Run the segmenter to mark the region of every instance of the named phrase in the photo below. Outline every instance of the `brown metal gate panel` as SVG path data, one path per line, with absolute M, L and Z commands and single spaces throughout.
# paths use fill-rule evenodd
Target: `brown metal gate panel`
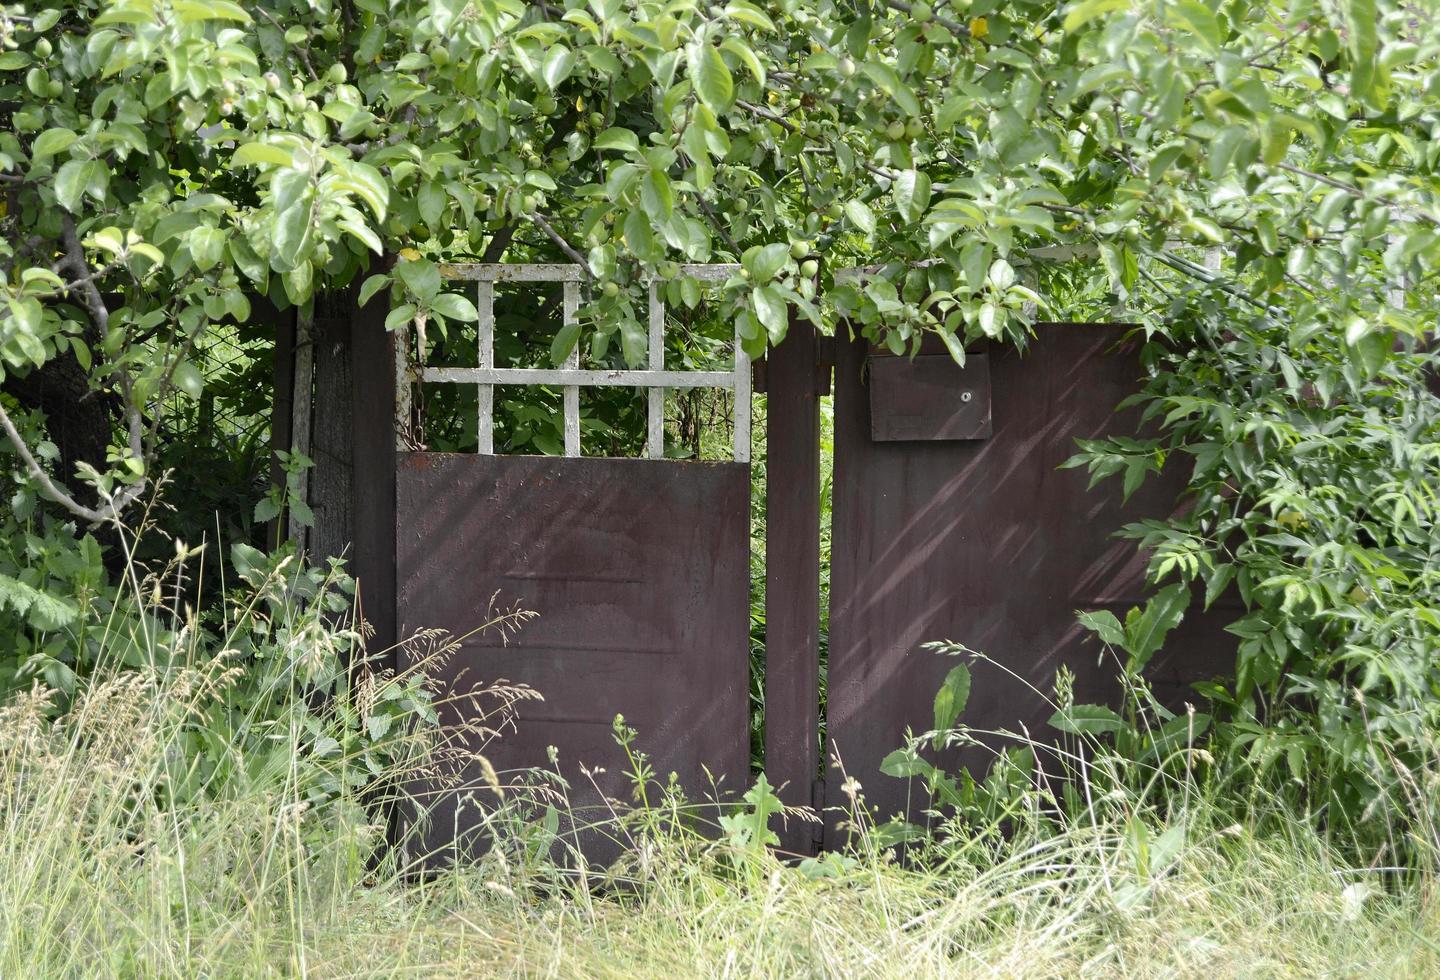
M 694 800 L 711 793 L 711 773 L 728 793 L 742 793 L 748 770 L 747 700 L 749 476 L 747 464 L 630 459 L 569 458 L 401 453 L 397 473 L 397 548 L 400 636 L 437 626 L 461 636 L 485 622 L 492 598 L 539 614 L 504 645 L 496 634 L 468 638 L 446 666 L 441 679 L 462 691 L 502 679 L 535 687 L 545 700 L 520 703 L 516 730 L 485 747 L 486 758 L 500 771 L 547 765 L 547 746 L 556 747 L 578 816 L 602 817 L 608 812 L 600 795 L 629 800 L 624 758 L 612 736 L 616 713 L 639 732 L 637 743 L 662 781 L 675 771 Z M 430 848 L 444 848 L 452 837 L 474 827 L 479 812 L 454 795 L 435 814 Z M 584 845 L 594 857 L 614 852 L 591 834 Z M 477 765 L 464 775 L 471 788 L 484 785 Z M 580 767 L 605 769 L 591 782 Z
M 836 442 L 827 723 L 831 759 L 837 755 L 883 817 L 919 807 L 906 782 L 878 772 L 883 757 L 902 744 L 906 727 L 920 733 L 932 727 L 932 699 L 953 661 L 920 648 L 927 641 L 950 639 L 984 653 L 1020 677 L 983 663 L 972 666 L 973 688 L 962 722 L 978 730 L 1027 730 L 1039 741 L 1055 737 L 1045 723 L 1054 710 L 1026 682 L 1048 695 L 1061 664 L 1074 671 L 1079 702 L 1115 702 L 1117 669 L 1113 661 L 1097 662 L 1102 648 L 1076 623 L 1075 610 L 1108 608 L 1120 615 L 1143 598 L 1143 563 L 1132 542 L 1111 536 L 1126 522 L 1169 514 L 1183 485 L 1176 468 L 1139 489 L 1123 507 L 1117 482 L 1107 481 L 1088 492 L 1086 471 L 1056 469 L 1076 451 L 1075 439 L 1135 433 L 1135 415 L 1112 413 L 1118 402 L 1138 389 L 1141 373 L 1134 346 L 1115 349 L 1125 330 L 1118 326 L 1042 324 L 1028 354 L 995 347 L 971 400 L 989 399 L 988 437 L 978 425 L 957 441 L 877 441 L 886 430 L 872 424 L 866 347 L 858 343 L 838 344 L 836 375 Z M 1233 664 L 1234 640 L 1219 630 L 1220 618 L 1192 611 L 1149 671 L 1159 696 L 1173 702 L 1184 701 L 1189 683 Z M 845 806 L 839 772 L 827 772 L 826 806 Z M 893 387 L 900 361 L 890 358 L 879 374 Z M 989 757 L 978 753 L 948 761 L 982 767 Z M 826 826 L 826 845 L 839 843 L 833 815 Z

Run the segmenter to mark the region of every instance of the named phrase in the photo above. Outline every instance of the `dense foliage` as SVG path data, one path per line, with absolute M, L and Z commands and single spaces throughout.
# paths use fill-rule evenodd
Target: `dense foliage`
M 978 336 L 1024 344 L 1029 317 L 1059 310 L 1042 262 L 1069 261 L 1063 279 L 1168 340 L 1146 400 L 1160 434 L 1086 449 L 1085 462 L 1132 485 L 1160 467 L 1195 465 L 1190 511 L 1174 524 L 1136 530 L 1155 551 L 1156 599 L 1128 622 L 1090 621 L 1139 668 L 1193 584 L 1236 589 L 1245 606 L 1236 678 L 1213 694 L 1232 749 L 1276 761 L 1352 815 L 1385 793 L 1386 773 L 1434 731 L 1436 421 L 1420 343 L 1435 314 L 1440 68 L 1433 2 L 1146 0 L 883 2 L 676 3 L 485 0 L 261 2 L 137 0 L 61 4 L 25 0 L 0 7 L 0 191 L 0 365 L 6 384 L 69 364 L 115 421 L 113 445 L 80 469 L 100 495 L 68 489 L 77 472 L 55 472 L 13 400 L 0 401 L 23 522 L 38 495 L 61 507 L 12 539 L 0 591 L 11 628 L 44 639 L 65 625 L 46 595 L 88 545 L 64 546 L 55 520 L 104 525 L 141 498 L 154 480 L 166 407 L 203 391 L 195 352 L 218 326 L 248 319 L 257 292 L 284 306 L 371 273 L 363 293 L 391 290 L 391 328 L 473 319 L 473 305 L 441 287 L 438 260 L 526 253 L 583 262 L 588 272 L 583 334 L 562 331 L 551 347 L 556 359 L 583 340 L 591 357 L 642 355 L 641 278 L 658 274 L 679 302 L 699 301 L 678 262 L 737 260 L 745 267 L 722 291 L 754 354 L 784 334 L 790 305 L 830 327 L 840 320 L 900 351 L 931 330 L 956 353 Z M 833 285 L 829 268 L 878 263 L 860 284 Z

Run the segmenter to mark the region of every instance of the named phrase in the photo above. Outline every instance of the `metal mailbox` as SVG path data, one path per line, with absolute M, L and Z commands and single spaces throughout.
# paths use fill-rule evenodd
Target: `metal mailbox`
M 876 442 L 984 440 L 992 435 L 989 358 L 984 354 L 970 353 L 962 368 L 948 354 L 920 355 L 913 358 L 872 354 L 867 360 L 872 440 Z

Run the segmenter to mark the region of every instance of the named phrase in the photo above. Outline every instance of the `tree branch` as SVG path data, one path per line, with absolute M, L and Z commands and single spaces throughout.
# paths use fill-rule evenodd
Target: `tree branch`
M 294 48 L 302 63 L 311 77 L 312 81 L 318 81 L 319 77 L 310 60 L 308 50 L 308 45 L 300 45 L 288 46 Z M 286 29 L 278 20 L 261 5 L 255 5 L 254 10 L 258 13 L 276 29 L 284 34 Z
M 742 249 L 724 225 L 719 215 L 702 197 L 697 194 L 696 199 L 701 209 L 728 244 L 737 260 L 742 253 Z
M 1303 177 L 1314 180 L 1324 185 L 1343 191 L 1352 196 L 1359 198 L 1366 198 L 1365 192 L 1358 187 L 1328 176 L 1316 173 L 1282 162 L 1277 165 L 1279 169 Z M 1429 213 L 1406 205 L 1393 204 L 1389 206 L 1435 225 L 1440 225 L 1440 219 Z
M 580 267 L 583 276 L 588 280 L 593 280 L 587 260 L 556 231 L 548 220 L 538 212 L 529 212 L 527 215 L 564 254 Z
M 951 19 L 938 15 L 933 17 L 934 22 L 941 25 L 958 37 L 968 38 L 972 35 L 969 27 Z M 885 6 L 891 9 L 908 15 L 912 13 L 912 6 L 908 3 L 899 2 L 899 0 L 886 0 Z
M 93 524 L 118 522 L 119 512 L 143 491 L 143 483 L 127 487 L 114 497 L 106 501 L 106 510 L 96 510 L 83 505 L 54 483 L 33 455 L 5 409 L 0 402 L 0 426 L 24 464 L 28 474 L 38 485 L 43 496 L 62 507 L 73 515 Z
M 74 284 L 98 337 L 103 338 L 108 335 L 109 313 L 84 254 L 73 217 L 66 213 L 62 220 L 62 242 L 65 253 L 60 263 L 80 277 Z M 129 453 L 143 468 L 146 460 L 144 420 L 139 407 L 135 404 L 132 379 L 122 366 L 113 375 L 121 390 L 123 410 L 126 418 Z M 110 504 L 116 512 L 143 492 L 147 482 L 143 475 L 138 482 L 115 495 Z M 19 437 L 17 431 L 11 441 Z

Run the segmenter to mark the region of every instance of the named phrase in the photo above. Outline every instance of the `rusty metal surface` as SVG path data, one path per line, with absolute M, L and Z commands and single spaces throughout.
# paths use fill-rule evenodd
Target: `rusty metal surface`
M 844 806 L 835 754 L 884 817 L 916 805 L 905 782 L 878 772 L 883 756 L 901 745 L 906 727 L 922 732 L 931 726 L 933 697 L 953 661 L 921 649 L 923 642 L 950 638 L 988 655 L 1001 665 L 973 664 L 973 688 L 963 722 L 977 729 L 1027 730 L 1041 741 L 1055 737 L 1045 724 L 1054 709 L 1044 701 L 1062 664 L 1074 671 L 1077 701 L 1115 701 L 1115 664 L 1098 662 L 1102 649 L 1075 621 L 1074 610 L 1109 608 L 1119 615 L 1143 596 L 1143 564 L 1132 543 L 1110 536 L 1126 522 L 1169 514 L 1184 483 L 1178 467 L 1140 489 L 1123 508 L 1117 487 L 1105 482 L 1088 493 L 1086 472 L 1056 468 L 1074 453 L 1076 439 L 1135 432 L 1134 415 L 1113 416 L 1113 407 L 1138 388 L 1140 372 L 1134 349 L 1112 351 L 1124 330 L 1115 326 L 1042 325 L 1028 354 L 997 348 L 990 352 L 993 434 L 987 441 L 886 443 L 871 440 L 870 397 L 862 369 L 868 352 L 858 342 L 837 345 L 836 445 L 832 559 L 832 613 L 828 670 L 828 806 Z M 1234 639 L 1221 632 L 1222 617 L 1192 610 L 1149 672 L 1160 697 L 1174 703 L 1186 700 L 1190 682 L 1221 672 L 1233 662 Z M 974 750 L 947 762 L 982 767 L 989 755 Z M 834 816 L 827 817 L 826 845 L 840 841 Z
M 876 441 L 934 441 L 986 439 L 992 434 L 989 355 L 976 353 L 968 357 L 963 367 L 947 354 L 907 357 L 872 355 L 867 360 L 871 438 Z
M 602 795 L 629 800 L 625 761 L 611 734 L 617 712 L 640 733 L 637 742 L 662 782 L 673 770 L 695 800 L 711 793 L 710 772 L 728 792 L 742 792 L 748 769 L 748 465 L 729 463 L 681 463 L 676 461 L 403 453 L 399 455 L 397 537 L 399 613 L 402 635 L 437 626 L 460 636 L 484 623 L 493 596 L 539 614 L 503 647 L 497 634 L 480 634 L 466 640 L 441 675 L 458 692 L 502 679 L 537 688 L 545 700 L 520 704 L 517 729 L 485 749 L 499 771 L 547 765 L 547 746 L 556 746 L 577 813 L 583 818 L 606 815 Z M 478 813 L 452 799 L 437 815 L 431 847 L 443 846 L 453 827 L 472 828 Z M 615 851 L 595 834 L 582 841 L 590 855 L 604 858 Z M 478 766 L 465 773 L 470 785 L 481 785 Z M 605 769 L 591 782 L 580 766 Z M 464 707 L 450 706 L 449 721 Z

